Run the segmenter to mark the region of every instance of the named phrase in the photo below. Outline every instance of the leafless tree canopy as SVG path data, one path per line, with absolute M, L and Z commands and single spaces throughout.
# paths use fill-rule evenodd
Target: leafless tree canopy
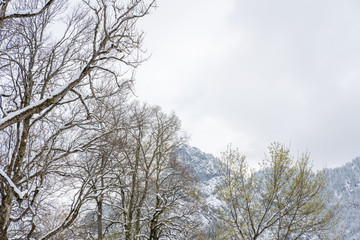
M 5 128 L 50 108 L 58 104 L 70 91 L 74 91 L 78 98 L 88 94 L 95 98 L 97 92 L 92 88 L 99 76 L 103 75 L 102 80 L 108 78 L 112 84 L 121 85 L 120 73 L 116 71 L 121 63 L 127 66 L 136 67 L 140 61 L 137 53 L 141 46 L 142 36 L 135 29 L 136 20 L 147 14 L 154 1 L 147 4 L 142 1 L 131 1 L 125 5 L 122 1 L 83 1 L 74 8 L 65 11 L 66 1 L 57 1 L 41 14 L 35 17 L 23 18 L 4 21 L 5 26 L 1 33 L 1 58 L 2 78 L 6 81 L 2 85 L 11 87 L 11 89 L 4 89 L 2 95 L 2 106 L 3 117 L 0 122 L 0 130 Z M 59 37 L 55 38 L 50 36 L 50 28 L 61 26 L 55 25 L 61 16 L 64 29 Z M 23 2 L 22 7 L 35 8 L 42 2 L 37 0 L 29 3 Z M 32 94 L 24 100 L 24 93 Z M 4 109 L 4 105 L 11 103 L 11 107 Z M 87 86 L 87 92 L 80 91 Z M 17 88 L 16 93 L 10 91 Z
M 2 143 L 0 151 L 0 239 L 130 239 L 186 239 L 195 237 L 197 222 L 194 218 L 198 212 L 200 204 L 199 194 L 195 186 L 196 178 L 177 158 L 173 152 L 187 139 L 180 133 L 180 120 L 173 114 L 167 115 L 157 107 L 151 107 L 130 100 L 134 69 L 142 62 L 141 47 L 143 35 L 136 30 L 136 21 L 147 14 L 155 4 L 155 0 L 87 0 L 77 1 L 55 0 L 0 0 L 0 138 Z
M 91 193 L 86 187 L 87 182 L 74 186 L 73 203 L 65 212 L 63 221 L 54 223 L 54 227 L 47 232 L 41 232 L 40 216 L 42 211 L 48 211 L 47 206 L 49 197 L 56 197 L 63 182 L 55 182 L 72 175 L 65 172 L 64 164 L 70 161 L 77 153 L 86 151 L 103 136 L 93 133 L 93 138 L 88 137 L 96 130 L 93 124 L 95 120 L 91 103 L 112 96 L 126 97 L 133 81 L 133 70 L 142 62 L 141 55 L 142 34 L 137 31 L 135 26 L 138 19 L 144 17 L 154 5 L 156 1 L 123 1 L 85 0 L 76 2 L 63 0 L 1 0 L 0 5 L 0 136 L 2 143 L 0 147 L 0 195 L 1 199 L 0 214 L 0 239 L 7 239 L 9 235 L 24 238 L 48 239 L 67 228 L 75 222 L 81 207 Z
M 89 161 L 83 164 L 81 170 L 81 176 L 92 176 L 90 183 L 95 194 L 94 203 L 96 211 L 90 211 L 88 216 L 94 216 L 92 221 L 87 218 L 90 223 L 87 231 L 100 239 L 104 236 L 116 239 L 159 239 L 163 238 L 176 239 L 186 239 L 194 235 L 198 222 L 190 219 L 199 213 L 200 199 L 195 186 L 196 179 L 182 163 L 176 157 L 175 152 L 186 139 L 180 133 L 180 122 L 174 114 L 169 115 L 162 113 L 158 107 L 151 107 L 133 102 L 126 108 L 122 107 L 123 113 L 119 120 L 119 115 L 111 114 L 111 124 L 103 125 L 116 130 L 105 136 L 104 140 L 102 145 L 87 152 Z M 113 108 L 107 109 L 108 113 L 113 112 Z M 109 131 L 103 128 L 104 133 Z

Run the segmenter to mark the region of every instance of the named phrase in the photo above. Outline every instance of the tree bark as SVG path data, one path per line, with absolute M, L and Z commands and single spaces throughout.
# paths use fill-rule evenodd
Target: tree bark
M 102 222 L 103 206 L 103 197 L 104 196 L 100 195 L 97 204 L 97 228 L 98 236 L 98 240 L 102 240 L 103 238 L 103 231 Z
M 1 176 L 0 176 L 3 182 L 2 187 L 4 187 L 6 192 L 4 195 L 2 195 L 0 210 L 0 240 L 8 240 L 7 233 L 8 228 L 9 224 L 9 220 L 12 207 L 12 203 L 14 196 L 13 190 L 11 188 L 5 181 L 7 181 Z

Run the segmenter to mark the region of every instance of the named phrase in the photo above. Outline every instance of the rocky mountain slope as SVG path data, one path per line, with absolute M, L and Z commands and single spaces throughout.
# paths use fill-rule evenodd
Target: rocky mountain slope
M 182 160 L 192 171 L 197 177 L 199 181 L 198 187 L 203 195 L 205 199 L 205 205 L 208 207 L 204 209 L 204 213 L 202 214 L 205 227 L 209 225 L 215 219 L 213 212 L 222 203 L 216 196 L 216 188 L 220 181 L 221 176 L 218 171 L 220 167 L 220 161 L 212 155 L 201 152 L 198 148 L 187 146 L 189 145 L 185 145 L 179 150 L 178 155 Z

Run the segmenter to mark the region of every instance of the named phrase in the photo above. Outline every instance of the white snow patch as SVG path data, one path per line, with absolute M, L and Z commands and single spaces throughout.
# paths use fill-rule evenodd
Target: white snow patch
M 78 80 L 83 70 L 78 74 L 78 75 L 68 82 L 62 87 L 56 90 L 51 94 L 47 97 L 37 101 L 25 107 L 14 112 L 13 112 L 0 120 L 0 126 L 11 119 L 16 117 L 33 108 L 40 106 L 50 99 L 55 97 L 62 93 L 67 88 L 72 84 Z
M 11 187 L 19 197 L 19 198 L 23 199 L 24 197 L 27 192 L 26 191 L 22 191 L 16 187 L 16 186 L 9 176 L 1 169 L 0 170 L 0 175 L 4 177 L 7 181 Z

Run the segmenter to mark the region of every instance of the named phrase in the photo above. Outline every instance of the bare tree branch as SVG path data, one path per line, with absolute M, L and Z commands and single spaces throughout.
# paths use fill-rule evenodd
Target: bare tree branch
M 1 26 L 3 21 L 8 19 L 23 18 L 32 17 L 37 16 L 41 14 L 47 9 L 48 9 L 55 0 L 48 0 L 42 8 L 38 9 L 32 9 L 10 14 L 6 15 L 6 11 L 7 5 L 11 0 L 4 0 L 4 2 L 0 4 L 1 9 L 0 14 L 0 26 Z

